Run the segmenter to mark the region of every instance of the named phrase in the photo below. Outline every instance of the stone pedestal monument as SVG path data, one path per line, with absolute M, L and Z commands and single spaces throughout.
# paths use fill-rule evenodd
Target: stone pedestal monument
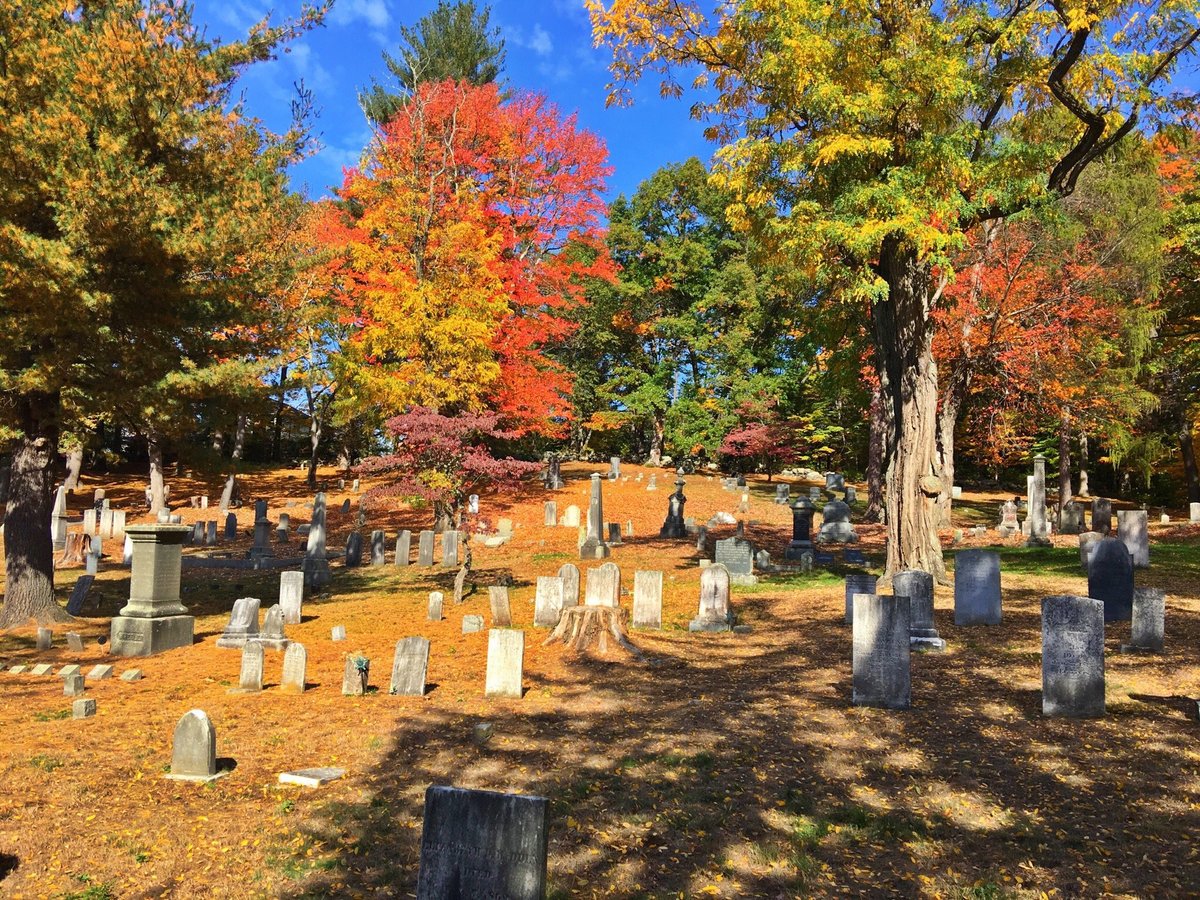
M 1052 546 L 1048 534 L 1046 511 L 1045 457 L 1038 455 L 1034 457 L 1034 473 L 1028 483 L 1028 511 L 1029 533 L 1025 546 Z
M 125 529 L 133 548 L 130 599 L 111 624 L 111 653 L 118 656 L 147 656 L 193 644 L 194 621 L 180 601 L 181 565 L 181 547 L 191 528 L 178 525 L 135 525 Z
M 815 506 L 810 499 L 801 496 L 792 504 L 793 526 L 793 537 L 785 551 L 785 559 L 794 560 L 801 559 L 805 553 L 811 553 L 813 546 L 811 538 L 811 529 Z
M 303 566 L 306 587 L 313 591 L 321 589 L 330 583 L 331 577 L 326 551 L 326 498 L 322 491 L 315 495 Z
M 586 535 L 584 542 L 580 548 L 580 558 L 585 559 L 604 559 L 610 555 L 610 549 L 603 536 L 603 508 L 601 478 L 600 473 L 593 473 L 591 477 L 591 490 L 587 520 Z
M 687 536 L 687 531 L 684 513 L 686 498 L 684 494 L 685 482 L 681 470 L 677 474 L 675 493 L 670 496 L 668 514 L 660 531 L 660 537 L 673 538 L 683 538 Z

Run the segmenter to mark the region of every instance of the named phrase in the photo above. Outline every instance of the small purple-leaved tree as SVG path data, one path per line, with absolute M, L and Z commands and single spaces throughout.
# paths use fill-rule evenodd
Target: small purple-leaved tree
M 388 483 L 372 489 L 368 495 L 372 500 L 390 497 L 420 497 L 432 504 L 437 532 L 459 528 L 467 497 L 492 485 L 515 482 L 542 469 L 540 463 L 495 457 L 487 442 L 514 436 L 498 428 L 498 416 L 492 413 L 443 415 L 429 408 L 415 407 L 388 420 L 384 426 L 396 441 L 393 454 L 367 458 L 355 470 L 365 475 L 394 476 Z

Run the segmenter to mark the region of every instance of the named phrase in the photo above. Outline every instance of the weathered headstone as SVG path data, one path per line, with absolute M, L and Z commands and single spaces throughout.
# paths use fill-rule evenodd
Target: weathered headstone
M 657 473 L 651 473 L 647 483 L 646 491 L 657 491 Z
M 512 627 L 511 610 L 507 586 L 495 585 L 488 588 L 493 628 Z
M 662 571 L 635 571 L 634 584 L 632 626 L 636 628 L 660 629 L 662 623 L 663 575 Z
M 343 696 L 362 696 L 366 693 L 369 682 L 370 659 L 361 655 L 350 654 L 345 658 L 342 690 Z
M 1134 567 L 1126 544 L 1118 538 L 1104 538 L 1092 548 L 1088 569 L 1088 596 L 1102 602 L 1105 622 L 1126 621 L 1131 620 L 1134 591 Z
M 1026 546 L 1050 546 L 1046 514 L 1045 458 L 1039 454 L 1034 457 L 1034 472 L 1028 481 L 1029 524 L 1030 528 Z
M 447 898 L 494 898 L 506 900 L 544 900 L 546 893 L 546 868 L 548 837 L 548 801 L 543 798 L 431 785 L 426 791 L 425 806 L 416 897 L 420 900 L 443 900 Z
M 586 578 L 585 597 L 585 606 L 605 606 L 618 607 L 621 590 L 621 576 L 619 567 L 614 563 L 606 563 L 600 566 L 588 570 Z
M 1189 523 L 1200 523 L 1200 502 L 1193 502 L 1189 504 Z
M 331 630 L 331 641 L 338 642 L 347 640 L 347 635 L 346 629 L 344 625 L 333 626 Z
M 331 577 L 326 548 L 326 498 L 324 492 L 318 492 L 314 497 L 312 514 L 307 537 L 303 567 L 307 588 L 318 590 L 331 582 Z
M 1121 646 L 1123 651 L 1130 650 L 1159 653 L 1163 651 L 1165 624 L 1165 590 L 1156 588 L 1139 588 L 1134 591 L 1130 644 Z
M 217 520 L 210 520 L 205 523 L 205 533 L 204 542 L 206 546 L 215 546 L 217 543 Z
M 563 609 L 579 605 L 580 570 L 572 563 L 565 563 L 558 571 L 557 575 L 563 582 Z
M 425 692 L 426 680 L 430 650 L 430 641 L 422 637 L 408 637 L 398 641 L 396 645 L 389 691 L 392 695 L 409 696 L 423 696 Z
M 290 515 L 286 513 L 281 513 L 275 530 L 276 543 L 287 543 L 290 526 Z
M 1001 508 L 1001 519 L 998 529 L 1002 537 L 1008 537 L 1015 534 L 1021 530 L 1020 525 L 1017 506 L 1012 500 L 1004 502 Z
M 466 634 L 478 632 L 483 630 L 485 625 L 483 616 L 479 615 L 464 615 L 462 622 L 462 633 Z
M 260 599 L 247 597 L 236 600 L 231 611 L 230 619 L 226 626 L 222 635 L 216 642 L 217 647 L 224 648 L 243 648 L 248 639 L 257 637 L 259 632 L 259 619 Z
M 1146 510 L 1120 510 L 1118 514 L 1118 538 L 1123 541 L 1132 557 L 1134 568 L 1147 568 L 1150 564 L 1148 521 L 1148 514 Z
M 281 691 L 287 693 L 303 693 L 306 689 L 306 678 L 307 656 L 306 648 L 301 643 L 291 642 L 284 653 L 280 686 Z
M 985 550 L 964 550 L 956 553 L 954 596 L 955 624 L 959 626 L 1000 624 L 1002 616 L 1002 604 L 1000 558 L 998 552 Z
M 362 562 L 362 548 L 363 542 L 361 533 L 357 531 L 351 531 L 347 538 L 345 553 L 345 568 L 359 567 Z
M 82 612 L 89 592 L 95 580 L 95 575 L 84 575 L 80 576 L 73 587 L 67 606 L 67 614 L 78 617 Z
M 853 596 L 852 699 L 854 705 L 906 710 L 911 704 L 910 639 L 910 597 L 858 593 Z
M 465 582 L 469 569 L 465 566 L 461 566 L 454 579 L 453 586 L 453 603 L 458 604 L 464 602 L 465 586 Z
M 479 502 L 479 495 L 475 494 L 468 495 L 468 513 L 472 515 L 478 515 L 480 507 Z
M 524 631 L 508 628 L 494 628 L 489 631 L 488 651 L 485 684 L 485 696 L 506 697 L 521 699 L 522 693 Z
M 432 567 L 434 564 L 434 549 L 435 533 L 430 530 L 424 530 L 419 533 L 418 560 L 418 566 L 423 567 Z
M 700 580 L 700 597 L 697 617 L 689 623 L 689 631 L 721 632 L 730 630 L 732 618 L 729 599 L 730 591 L 730 575 L 723 565 L 715 564 L 703 570 Z
M 1071 500 L 1064 504 L 1060 513 L 1059 534 L 1080 534 L 1084 529 L 1084 524 L 1085 513 L 1083 505 L 1078 500 Z
M 555 501 L 547 501 L 544 505 L 544 526 L 553 527 L 557 525 L 557 505 Z
M 134 682 L 142 680 L 143 674 L 140 669 L 131 669 L 122 673 L 119 680 L 126 682 Z
M 75 719 L 81 719 L 93 717 L 96 713 L 96 700 L 91 698 L 81 698 L 74 701 L 72 705 L 72 717 Z
M 574 528 L 578 528 L 580 524 L 580 511 L 578 506 L 574 505 L 569 505 L 565 510 L 560 521 L 561 527 Z
M 1043 714 L 1047 716 L 1095 717 L 1103 715 L 1105 710 L 1104 654 L 1104 606 L 1098 599 L 1064 595 L 1044 598 L 1042 602 L 1042 632 Z
M 411 549 L 411 532 L 407 530 L 402 530 L 398 535 L 395 547 L 395 565 L 399 567 L 406 567 L 410 565 Z
M 105 680 L 111 677 L 114 669 L 113 665 L 103 664 L 96 664 L 87 674 L 87 679 L 93 681 Z
M 851 513 L 849 506 L 840 500 L 832 500 L 824 505 L 822 524 L 818 533 L 817 540 L 821 543 L 849 543 L 858 541 L 858 537 L 850 523 Z
M 82 638 L 78 633 L 72 632 L 67 632 L 65 636 L 68 649 L 73 652 L 82 652 L 84 648 Z
M 607 523 L 607 539 L 610 546 L 615 545 L 620 545 L 623 543 L 620 523 Z
M 457 530 L 448 530 L 442 534 L 442 560 L 441 564 L 442 568 L 457 568 L 459 565 L 459 556 L 460 534 Z
M 1112 503 L 1110 499 L 1097 497 L 1092 500 L 1091 525 L 1091 530 L 1106 536 L 1112 532 Z
M 738 535 L 730 538 L 716 541 L 714 547 L 714 563 L 724 566 L 734 583 L 743 583 L 753 581 L 753 544 Z
M 64 696 L 77 696 L 85 692 L 85 680 L 83 674 L 75 673 L 64 677 Z
M 279 605 L 282 609 L 284 625 L 299 625 L 302 620 L 302 608 L 304 596 L 304 573 L 299 571 L 285 571 L 280 574 Z
M 845 620 L 848 625 L 853 623 L 853 597 L 857 594 L 875 595 L 878 577 L 864 573 L 851 573 L 845 577 Z
M 235 514 L 231 512 L 226 515 L 224 530 L 224 541 L 235 541 L 237 537 L 237 519 Z
M 385 544 L 386 536 L 384 530 L 373 530 L 371 535 L 370 562 L 371 566 L 385 566 L 386 558 Z
M 264 650 L 262 645 L 256 641 L 248 641 L 243 648 L 242 653 L 238 692 L 244 693 L 261 692 L 263 683 L 264 657 Z
M 910 601 L 910 646 L 922 650 L 943 651 L 947 645 L 937 632 L 934 620 L 934 580 L 932 574 L 919 570 L 907 570 L 896 574 L 893 578 L 893 595 L 898 596 L 907 596 Z
M 285 649 L 289 642 L 285 635 L 285 629 L 282 608 L 276 603 L 268 609 L 264 617 L 262 630 L 260 635 L 253 639 L 271 649 L 278 650 Z
M 585 539 L 580 548 L 580 559 L 604 559 L 610 555 L 610 550 L 604 538 L 602 531 L 604 519 L 603 514 L 602 481 L 599 473 L 593 473 L 591 477 L 591 487 L 587 523 L 587 530 Z
M 188 530 L 184 525 L 140 525 L 129 527 L 126 533 L 134 542 L 129 601 L 111 622 L 109 651 L 116 656 L 147 656 L 178 647 L 191 646 L 194 636 L 194 619 L 180 601 L 182 542 Z
M 786 483 L 776 484 L 775 503 L 779 505 L 785 505 L 789 503 L 790 497 L 790 485 Z
M 824 474 L 825 480 L 825 491 L 844 491 L 845 488 L 844 475 L 838 473 L 828 472 Z
M 429 621 L 441 621 L 443 617 L 443 593 L 439 591 L 429 593 L 427 613 L 427 617 Z
M 1081 567 L 1086 570 L 1089 566 L 1091 553 L 1094 548 L 1105 536 L 1097 532 L 1084 532 L 1079 535 L 1079 543 L 1080 561 Z
M 216 771 L 216 743 L 215 730 L 206 713 L 202 710 L 194 709 L 185 714 L 174 729 L 171 771 L 166 777 L 171 779 L 206 782 L 211 781 L 226 773 Z
M 608 480 L 617 480 L 620 476 L 620 463 L 621 461 L 619 456 L 610 457 L 610 469 L 608 475 Z
M 552 628 L 558 624 L 563 610 L 563 595 L 564 587 L 562 578 L 554 577 L 538 576 L 536 586 L 534 620 L 535 626 Z

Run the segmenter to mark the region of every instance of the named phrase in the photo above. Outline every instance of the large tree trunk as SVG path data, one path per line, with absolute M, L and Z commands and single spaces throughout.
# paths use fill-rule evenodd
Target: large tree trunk
M 17 423 L 22 433 L 12 444 L 9 493 L 6 509 L 4 536 L 6 575 L 4 604 L 0 612 L 0 629 L 20 626 L 32 618 L 43 624 L 71 618 L 56 603 L 54 593 L 53 546 L 51 531 L 53 473 L 57 455 L 60 397 L 56 394 L 37 394 L 20 397 L 16 402 Z
M 1063 508 L 1072 498 L 1071 471 L 1071 451 L 1070 447 L 1071 427 L 1070 409 L 1065 407 L 1060 418 L 1059 439 L 1059 455 L 1058 498 L 1057 507 L 1060 524 Z
M 864 522 L 877 523 L 883 519 L 883 485 L 884 455 L 887 426 L 884 408 L 878 384 L 873 388 L 870 406 L 868 461 L 866 476 L 867 482 L 867 505 L 864 515 Z
M 306 389 L 308 400 L 310 419 L 310 448 L 309 465 L 307 475 L 307 484 L 311 490 L 315 491 L 317 487 L 317 470 L 320 440 L 322 436 L 323 428 L 321 418 L 317 410 L 315 400 L 310 389 Z
M 652 437 L 648 463 L 652 466 L 661 465 L 665 439 L 665 425 L 666 409 L 655 409 L 652 418 Z
M 1086 499 L 1089 495 L 1089 478 L 1088 471 L 1089 459 L 1088 455 L 1089 451 L 1087 434 L 1081 431 L 1079 441 L 1080 474 L 1079 477 L 1079 495 Z
M 238 463 L 243 455 L 248 419 L 246 415 L 239 415 L 237 422 L 231 457 L 233 462 L 232 471 L 227 475 L 220 502 L 220 509 L 223 513 L 228 511 L 232 506 L 240 504 L 239 491 L 237 481 Z
M 969 377 L 960 370 L 956 370 L 951 377 L 952 382 L 938 415 L 938 445 L 943 481 L 943 491 L 938 503 L 938 523 L 940 527 L 951 527 L 952 491 L 955 475 L 955 431 Z M 960 391 L 959 382 L 962 386 Z
M 69 492 L 78 488 L 82 465 L 83 457 L 83 447 L 80 445 L 70 449 L 66 455 L 66 477 L 64 482 L 64 486 Z
M 151 498 L 151 515 L 157 515 L 159 511 L 165 508 L 165 498 L 162 449 L 160 436 L 155 432 L 151 432 L 147 437 Z
M 932 276 L 929 264 L 918 259 L 915 250 L 890 237 L 881 246 L 879 270 L 889 289 L 889 298 L 873 303 L 872 319 L 877 371 L 889 426 L 886 457 L 888 461 L 885 475 L 888 542 L 884 579 L 909 568 L 926 571 L 945 584 L 947 579 L 937 530 L 939 518 L 939 497 L 945 491 L 937 449 L 938 377 L 932 346 L 934 334 Z
M 1200 471 L 1197 466 L 1197 461 L 1194 448 L 1191 423 L 1185 419 L 1181 424 L 1178 430 L 1178 436 L 1185 475 L 1187 482 L 1189 503 L 1200 502 Z
M 272 445 L 272 457 L 273 461 L 279 461 L 281 456 L 281 447 L 283 416 L 286 404 L 286 390 L 285 385 L 289 368 L 287 364 L 280 366 L 279 391 L 276 413 L 274 423 Z

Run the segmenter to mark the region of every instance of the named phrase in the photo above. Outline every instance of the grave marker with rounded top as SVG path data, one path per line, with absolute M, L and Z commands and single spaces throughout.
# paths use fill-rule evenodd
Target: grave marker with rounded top
M 426 680 L 430 649 L 430 641 L 422 637 L 409 637 L 397 641 L 389 689 L 391 694 L 403 696 L 423 696 L 425 692 Z
M 580 510 L 578 506 L 574 505 L 568 505 L 563 514 L 559 523 L 561 527 L 576 528 L 580 527 Z
M 999 552 L 986 550 L 962 550 L 955 555 L 955 573 L 954 596 L 955 625 L 962 626 L 1000 624 L 1002 617 L 1002 597 L 1000 559 Z
M 1112 503 L 1109 499 L 1097 497 L 1092 500 L 1091 525 L 1091 530 L 1102 535 L 1108 535 L 1112 529 Z
M 512 627 L 511 610 L 507 586 L 501 585 L 495 585 L 488 588 L 493 627 Z
M 579 601 L 580 572 L 578 567 L 572 563 L 565 563 L 558 571 L 557 576 L 563 581 L 563 608 L 578 606 Z
M 283 621 L 285 625 L 297 625 L 302 623 L 302 608 L 304 596 L 304 573 L 300 571 L 285 571 L 280 573 L 279 605 L 283 614 Z
M 1139 588 L 1134 591 L 1132 606 L 1131 643 L 1121 646 L 1122 652 L 1133 651 L 1159 653 L 1163 652 L 1165 623 L 1165 590 L 1157 588 Z
M 1089 567 L 1091 554 L 1094 548 L 1105 536 L 1098 532 L 1092 531 L 1090 532 L 1084 532 L 1079 535 L 1079 543 L 1080 563 L 1082 568 L 1086 571 Z
M 386 562 L 386 553 L 385 546 L 386 536 L 384 530 L 372 530 L 371 539 L 371 553 L 370 562 L 371 566 L 383 566 Z
M 342 690 L 343 696 L 362 696 L 366 693 L 369 681 L 370 660 L 364 656 L 350 654 L 345 658 Z
M 1042 602 L 1042 630 L 1043 714 L 1047 716 L 1092 717 L 1103 716 L 1105 711 L 1104 650 L 1104 606 L 1099 600 L 1078 596 L 1063 595 L 1044 598 Z
M 503 628 L 488 630 L 488 650 L 485 683 L 485 696 L 520 699 L 523 693 L 522 686 L 524 642 L 524 632 L 516 629 Z
M 818 532 L 817 541 L 822 544 L 831 543 L 852 543 L 858 541 L 858 537 L 851 523 L 851 510 L 847 504 L 839 500 L 832 500 L 823 507 L 823 515 L 822 524 Z
M 697 617 L 689 623 L 689 632 L 724 632 L 730 630 L 731 616 L 729 597 L 730 591 L 730 576 L 725 567 L 719 564 L 714 564 L 704 569 L 701 574 L 699 604 Z
M 427 612 L 427 617 L 429 621 L 441 621 L 443 617 L 443 593 L 439 591 L 435 591 L 429 593 Z
M 256 641 L 248 641 L 243 648 L 242 653 L 238 688 L 230 692 L 243 693 L 255 693 L 262 692 L 264 668 L 264 650 L 262 644 Z
M 259 616 L 260 602 L 258 598 L 247 597 L 236 600 L 230 615 L 230 619 L 226 626 L 222 635 L 216 642 L 217 647 L 224 648 L 240 648 L 244 646 L 248 638 L 257 637 L 259 632 Z
M 215 730 L 206 713 L 198 708 L 185 713 L 174 730 L 171 770 L 166 777 L 173 780 L 208 782 L 225 775 L 226 771 L 217 772 L 216 763 L 216 743 Z
M 290 641 L 286 638 L 282 608 L 277 603 L 268 609 L 264 618 L 263 627 L 260 635 L 253 640 L 273 650 L 283 650 Z
M 362 536 L 360 532 L 356 531 L 352 531 L 347 538 L 345 553 L 344 564 L 346 568 L 357 567 L 361 565 L 362 559 Z
M 553 627 L 557 625 L 562 614 L 564 586 L 562 578 L 556 577 L 539 576 L 536 583 L 534 625 L 540 627 Z
M 944 651 L 946 645 L 937 632 L 934 620 L 934 580 L 932 574 L 919 570 L 905 570 L 893 576 L 893 595 L 898 596 L 907 596 L 910 601 L 910 646 L 920 650 Z
M 237 539 L 237 519 L 235 514 L 231 512 L 226 515 L 224 530 L 224 540 L 228 542 L 233 541 Z
M 661 629 L 662 616 L 663 576 L 662 571 L 635 571 L 634 584 L 632 628 Z
M 280 686 L 281 692 L 300 694 L 305 692 L 306 684 L 307 650 L 301 643 L 291 642 L 284 653 Z
M 1150 558 L 1148 528 L 1148 512 L 1144 510 L 1121 510 L 1118 514 L 1118 538 L 1123 541 L 1132 557 L 1134 568 L 1147 568 L 1150 564 Z
M 619 567 L 614 563 L 609 562 L 588 570 L 586 578 L 585 595 L 585 606 L 605 606 L 618 607 L 621 590 L 621 575 Z
M 1093 547 L 1088 570 L 1088 596 L 1102 602 L 1105 622 L 1126 621 L 1131 620 L 1134 589 L 1134 569 L 1126 544 L 1117 538 L 1104 538 Z
M 910 597 L 905 596 L 881 596 L 873 594 L 858 593 L 853 596 L 852 699 L 854 705 L 906 710 L 911 704 L 910 639 L 911 615 Z

